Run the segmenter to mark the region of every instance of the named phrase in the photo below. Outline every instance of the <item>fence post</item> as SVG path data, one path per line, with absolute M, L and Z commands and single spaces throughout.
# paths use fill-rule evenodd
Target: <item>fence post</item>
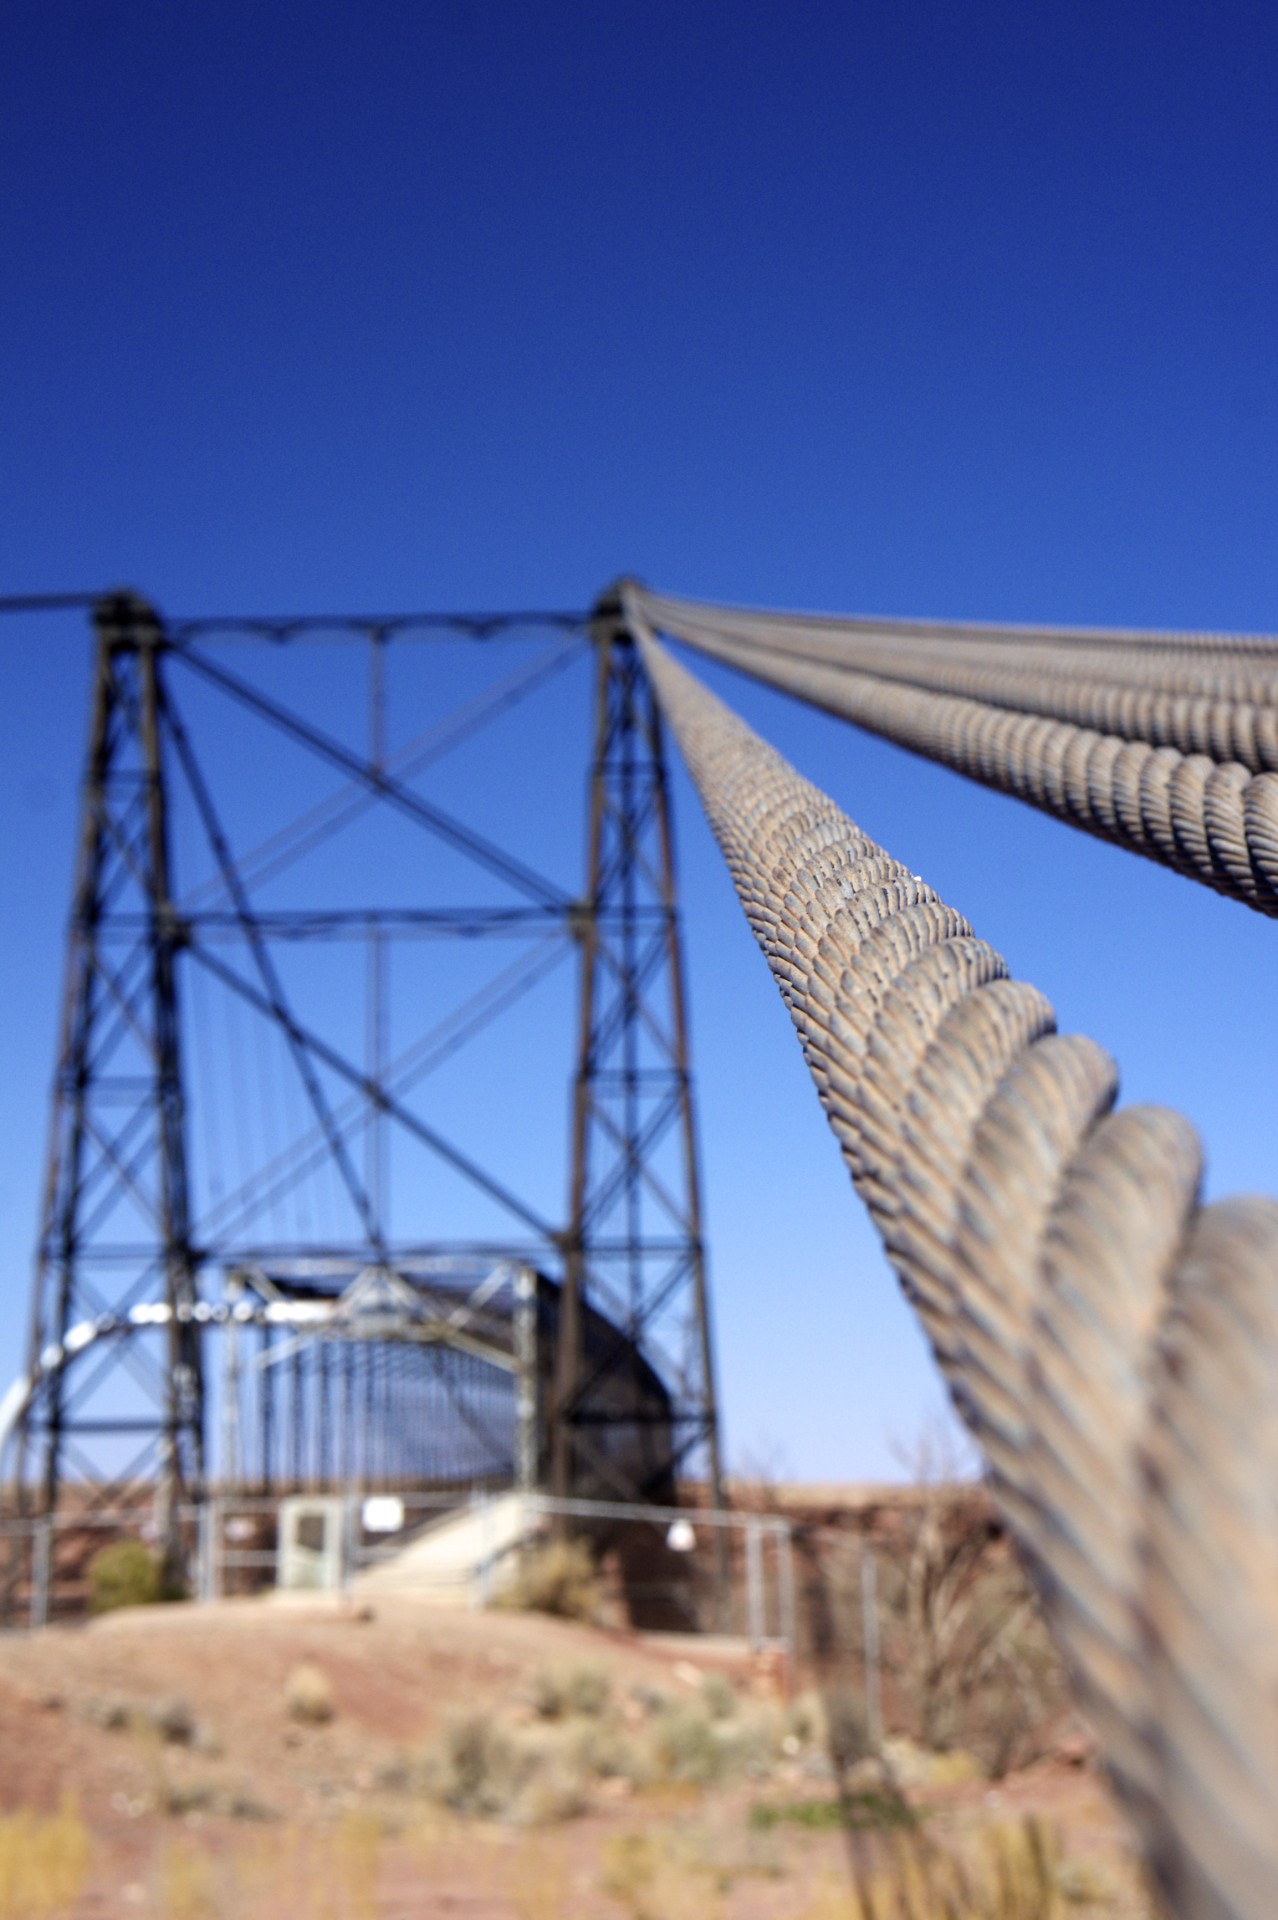
M 762 1531 L 757 1521 L 749 1520 L 746 1529 L 747 1636 L 753 1648 L 758 1647 L 765 1634 L 762 1553 Z
M 792 1692 L 797 1655 L 796 1604 L 792 1529 L 788 1523 L 780 1522 L 775 1534 L 778 1571 L 780 1630 L 784 1643 L 787 1672 L 787 1693 Z
M 32 1554 L 29 1621 L 32 1628 L 41 1627 L 48 1623 L 52 1533 L 53 1525 L 52 1516 L 45 1516 L 35 1523 L 32 1538 Z
M 357 1536 L 361 1528 L 362 1520 L 360 1496 L 348 1494 L 343 1501 L 338 1588 L 344 1594 L 350 1590 L 356 1572 L 360 1570 L 363 1556 L 357 1543 Z
M 486 1492 L 482 1497 L 480 1516 L 480 1556 L 478 1575 L 476 1604 L 484 1609 L 491 1604 L 494 1582 L 494 1533 L 492 1500 Z
M 520 1494 L 530 1494 L 536 1485 L 539 1460 L 539 1434 L 536 1273 L 528 1266 L 519 1266 L 514 1275 L 514 1340 L 517 1366 L 516 1381 L 516 1484 Z
M 196 1507 L 196 1598 L 198 1604 L 208 1604 L 213 1597 L 212 1588 L 212 1525 L 211 1500 L 206 1496 Z
M 876 1750 L 881 1744 L 883 1735 L 878 1611 L 877 1606 L 877 1570 L 874 1552 L 862 1542 L 860 1551 L 861 1571 L 863 1644 L 865 1667 L 865 1689 L 867 1728 L 873 1746 Z

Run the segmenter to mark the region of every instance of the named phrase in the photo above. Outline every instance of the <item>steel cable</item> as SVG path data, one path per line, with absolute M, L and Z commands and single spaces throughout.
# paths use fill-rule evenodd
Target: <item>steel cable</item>
M 901 641 L 851 643 L 847 638 L 817 634 L 766 641 L 725 628 L 722 636 L 743 647 L 799 661 L 859 672 L 1016 711 L 1041 714 L 1100 731 L 1222 760 L 1235 760 L 1256 772 L 1278 769 L 1278 673 L 1244 673 L 1174 662 L 1162 669 L 1140 654 L 1047 653 L 1037 648 L 1015 658 L 956 643 L 915 647 Z M 715 628 L 687 621 L 688 638 Z
M 789 1009 L 833 1130 L 962 1413 L 983 1449 L 1000 1500 L 1166 1901 L 1177 1920 L 1263 1920 L 1278 1876 L 1278 1203 L 1262 1199 L 1198 1206 L 1201 1153 L 1195 1132 L 1179 1115 L 1147 1106 L 1115 1111 L 1115 1065 L 1090 1039 L 1056 1034 L 1052 1009 L 919 878 L 889 856 L 658 647 L 634 596 L 622 602 L 751 924 Z
M 1253 773 L 1237 762 L 1222 762 L 1029 714 L 743 647 L 704 628 L 685 631 L 663 621 L 663 628 L 730 666 L 1089 832 L 1174 869 L 1271 917 L 1278 917 L 1278 772 Z M 646 616 L 647 603 L 637 595 L 632 604 Z
M 1270 712 L 1278 699 L 1278 641 L 1269 638 L 1004 628 L 781 614 L 678 600 L 644 592 L 645 613 L 653 625 L 675 631 L 703 629 L 727 639 L 827 665 L 847 667 L 1028 711 L 1038 711 L 1130 737 L 1250 762 L 1253 721 L 1244 710 L 1253 705 Z M 1272 754 L 1276 743 L 1262 713 L 1258 752 Z M 1173 697 L 1152 705 L 1155 696 Z

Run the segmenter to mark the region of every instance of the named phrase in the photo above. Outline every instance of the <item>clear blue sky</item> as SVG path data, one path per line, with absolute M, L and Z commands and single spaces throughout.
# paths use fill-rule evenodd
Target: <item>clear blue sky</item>
M 1278 626 L 1277 152 L 1278 26 L 1261 5 L 737 4 L 369 5 L 40 0 L 0 18 L 0 593 L 134 582 L 171 612 L 583 603 L 622 570 L 673 591 L 758 603 L 948 617 L 1268 629 Z M 1205 1132 L 1213 1190 L 1277 1189 L 1275 930 L 1255 916 L 761 691 L 734 686 L 730 697 L 864 825 L 929 879 L 1123 1064 L 1126 1094 L 1181 1105 Z M 827 1137 L 786 1022 L 681 777 L 691 977 L 729 1456 L 832 1477 L 891 1470 L 887 1434 L 908 1435 L 939 1394 Z M 87 661 L 76 621 L 44 619 L 0 630 L 4 903 L 0 1374 L 18 1363 L 70 862 Z

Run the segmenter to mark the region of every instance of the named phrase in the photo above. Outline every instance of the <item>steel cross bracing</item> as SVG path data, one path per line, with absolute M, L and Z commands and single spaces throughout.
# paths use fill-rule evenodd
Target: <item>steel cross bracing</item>
M 661 730 L 634 650 L 614 618 L 552 614 L 164 622 L 137 596 L 119 593 L 96 604 L 95 692 L 27 1370 L 11 1396 L 14 1474 L 28 1514 L 146 1498 L 174 1566 L 181 1555 L 173 1514 L 229 1468 L 217 1455 L 226 1407 L 209 1408 L 205 1346 L 234 1320 L 215 1293 L 221 1273 L 287 1272 L 318 1259 L 343 1272 L 381 1271 L 406 1296 L 439 1259 L 478 1258 L 537 1273 L 541 1428 L 532 1469 L 572 1491 L 668 1497 L 677 1469 L 718 1470 L 677 918 Z M 586 638 L 599 665 L 585 897 L 422 792 L 422 775 L 562 674 Z M 459 1145 L 443 1113 L 417 1096 L 419 1083 L 483 1037 L 574 950 L 580 952 L 580 1036 L 567 1228 L 554 1197 L 528 1199 L 488 1153 Z M 434 1399 L 477 1433 L 496 1397 L 509 1424 L 509 1391 L 478 1377 L 459 1345 L 423 1340 L 415 1322 L 394 1352 L 367 1341 L 318 1346 L 307 1359 L 310 1442 L 280 1449 L 269 1433 L 302 1418 L 300 1358 L 263 1368 L 261 1472 L 312 1480 L 340 1471 L 322 1410 L 359 1401 L 369 1422 L 392 1420 L 420 1365 L 451 1366 Z M 339 833 L 392 816 L 458 861 L 498 898 L 368 900 L 280 896 Z M 387 742 L 387 648 L 411 638 L 487 640 L 548 630 L 552 644 L 392 753 Z M 219 795 L 234 740 L 190 717 L 201 686 L 341 782 L 245 852 Z M 367 740 L 355 745 L 225 659 L 221 642 L 294 644 L 333 636 L 357 640 L 368 649 Z M 391 1055 L 386 977 L 392 945 L 494 938 L 516 943 L 517 958 Z M 274 1074 L 288 1076 L 294 1125 L 261 1136 L 234 1178 L 208 1180 L 216 1150 L 194 1137 L 228 1092 L 237 1127 L 270 1103 L 219 1050 L 209 994 L 273 1048 Z M 481 1198 L 498 1231 L 395 1238 L 388 1199 L 389 1166 L 407 1142 Z M 366 953 L 364 1048 L 312 1010 L 286 964 L 288 953 L 355 941 Z M 274 1227 L 278 1210 L 324 1179 L 333 1224 L 290 1235 Z M 174 835 L 200 852 L 189 873 L 175 873 Z M 361 1458 L 406 1459 L 371 1436 Z M 191 1153 L 206 1175 L 192 1198 Z M 560 1095 L 546 1087 L 542 1113 L 555 1113 Z M 494 1461 L 507 1443 L 487 1435 Z

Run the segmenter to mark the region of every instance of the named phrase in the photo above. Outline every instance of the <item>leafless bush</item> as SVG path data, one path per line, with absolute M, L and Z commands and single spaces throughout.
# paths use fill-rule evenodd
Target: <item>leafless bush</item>
M 880 1730 L 908 1737 L 931 1752 L 965 1749 L 994 1777 L 1044 1752 L 1066 1698 L 1063 1670 L 1048 1639 L 1027 1581 L 986 1492 L 931 1434 L 908 1455 L 915 1485 L 865 1507 L 806 1525 L 798 1540 L 807 1645 L 823 1706 L 828 1748 L 838 1779 L 870 1751 Z M 883 1728 L 878 1725 L 867 1668 L 867 1603 L 877 1628 Z
M 932 1751 L 964 1746 L 974 1752 L 993 1776 L 1035 1756 L 1037 1733 L 1064 1698 L 1063 1676 L 1022 1569 L 982 1489 L 954 1479 L 945 1453 L 926 1441 L 914 1455 L 918 1495 L 901 1552 L 887 1558 L 881 1587 L 884 1664 L 895 1676 L 912 1731 Z

